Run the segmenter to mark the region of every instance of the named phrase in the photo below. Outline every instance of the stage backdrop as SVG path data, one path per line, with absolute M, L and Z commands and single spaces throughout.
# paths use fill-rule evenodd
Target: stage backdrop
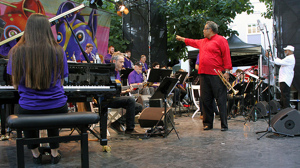
M 287 45 L 291 45 L 295 47 L 294 56 L 295 54 L 296 64 L 294 70 L 295 71 L 294 76 L 293 85 L 297 90 L 299 93 L 300 89 L 300 5 L 299 0 L 275 0 L 274 3 L 274 28 L 276 43 L 277 52 L 278 56 L 279 57 L 283 58 L 284 57 L 284 53 L 283 48 L 287 46 Z
M 3 28 L 3 34 L 0 40 L 3 40 L 21 32 L 24 31 L 27 19 L 33 13 L 42 13 L 47 15 L 49 19 L 53 17 L 69 10 L 79 5 L 71 1 L 61 0 L 5 0 L 7 1 L 0 0 L 0 12 L 1 28 Z M 95 46 L 92 52 L 95 54 L 98 53 L 101 59 L 107 53 L 111 15 L 102 11 L 94 10 L 90 8 L 86 7 L 78 13 L 72 15 L 68 20 L 76 36 L 78 37 L 80 44 L 84 50 L 87 43 L 91 43 Z M 53 32 L 55 37 L 59 43 L 64 49 L 69 60 L 73 54 L 78 58 L 81 52 L 80 48 L 75 41 L 75 39 L 67 25 L 66 21 L 62 20 L 57 24 L 52 27 Z

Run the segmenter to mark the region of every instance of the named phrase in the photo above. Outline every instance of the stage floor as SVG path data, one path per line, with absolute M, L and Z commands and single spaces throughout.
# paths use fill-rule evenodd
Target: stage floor
M 220 122 L 218 116 L 216 117 L 213 130 L 203 131 L 202 121 L 198 114 L 194 119 L 190 118 L 192 114 L 185 113 L 183 116 L 175 118 L 176 128 L 179 134 L 180 141 L 173 130 L 167 138 L 159 137 L 150 137 L 149 139 L 131 138 L 127 136 L 116 134 L 113 130 L 109 129 L 111 135 L 108 142 L 112 150 L 110 153 L 102 152 L 102 148 L 98 141 L 89 141 L 89 163 L 90 167 L 111 167 L 134 168 L 189 167 L 222 168 L 238 168 L 267 167 L 271 168 L 278 167 L 283 167 L 294 168 L 299 167 L 300 163 L 299 157 L 300 143 L 299 136 L 293 137 L 285 137 L 268 134 L 258 141 L 257 138 L 261 135 L 254 132 L 259 131 L 263 131 L 267 129 L 268 125 L 266 121 L 261 119 L 255 122 L 251 121 L 244 125 L 245 119 L 241 116 L 228 120 L 229 130 L 225 132 L 220 131 Z M 43 165 L 39 166 L 33 164 L 31 152 L 25 147 L 25 161 L 26 167 L 73 167 L 80 167 L 81 163 L 80 156 L 80 142 L 71 142 L 67 143 L 61 143 L 62 160 L 56 165 L 49 164 L 50 156 L 43 156 Z M 14 133 L 9 141 L 0 141 L 0 168 L 11 167 L 17 167 L 16 160 L 15 134 Z M 68 130 L 62 130 L 61 134 L 66 135 L 71 132 Z M 137 126 L 137 131 L 144 132 L 146 130 Z M 94 139 L 93 135 L 89 134 L 89 138 Z

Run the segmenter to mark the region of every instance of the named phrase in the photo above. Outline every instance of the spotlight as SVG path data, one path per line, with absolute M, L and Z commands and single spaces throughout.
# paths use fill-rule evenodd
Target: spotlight
M 115 7 L 117 11 L 117 13 L 119 16 L 123 16 L 122 15 L 123 12 L 126 16 L 129 12 L 128 8 L 124 5 L 122 1 L 119 1 L 115 3 Z

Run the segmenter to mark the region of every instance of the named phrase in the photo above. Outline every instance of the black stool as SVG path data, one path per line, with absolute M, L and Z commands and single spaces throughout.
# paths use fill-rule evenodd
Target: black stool
M 89 167 L 88 146 L 88 135 L 87 130 L 90 124 L 93 124 L 99 122 L 100 118 L 98 114 L 93 113 L 89 112 L 78 112 L 74 113 L 53 114 L 39 115 L 10 115 L 7 120 L 8 125 L 11 129 L 15 129 L 17 132 L 17 137 L 16 139 L 18 167 L 25 167 L 24 160 L 24 145 L 33 144 L 45 143 L 58 142 L 58 143 L 71 141 L 75 141 L 80 140 L 81 142 L 81 167 L 85 168 Z M 53 128 L 78 128 L 80 135 L 63 136 L 40 138 L 26 138 L 22 137 L 22 131 L 27 130 L 35 130 L 50 129 Z

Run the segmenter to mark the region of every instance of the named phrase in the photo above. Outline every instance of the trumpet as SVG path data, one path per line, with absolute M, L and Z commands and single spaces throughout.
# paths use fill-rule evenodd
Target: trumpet
M 232 90 L 234 95 L 235 95 L 240 91 L 234 90 L 234 89 L 231 84 L 227 81 L 222 72 L 218 70 L 218 72 L 215 68 L 214 70 L 222 81 L 229 91 Z

